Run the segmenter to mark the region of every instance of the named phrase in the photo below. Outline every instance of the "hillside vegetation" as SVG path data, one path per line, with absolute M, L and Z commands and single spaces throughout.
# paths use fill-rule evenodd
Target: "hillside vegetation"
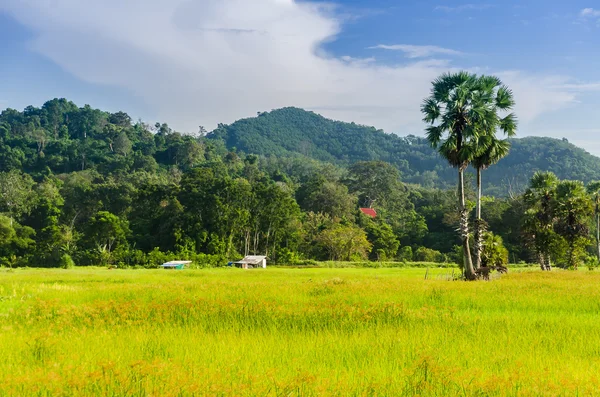
M 222 139 L 228 148 L 253 154 L 279 156 L 299 155 L 344 166 L 361 161 L 384 161 L 392 164 L 400 170 L 404 181 L 427 187 L 449 188 L 455 185 L 455 173 L 430 145 L 425 138 L 414 136 L 401 137 L 372 127 L 330 120 L 315 113 L 296 108 L 285 108 L 268 112 L 260 113 L 257 117 L 240 120 L 230 125 L 221 125 L 207 137 L 214 139 Z M 497 165 L 486 172 L 484 188 L 487 194 L 497 196 L 524 190 L 535 171 L 551 171 L 562 179 L 575 179 L 587 182 L 600 178 L 600 159 L 564 140 L 540 137 L 511 139 L 512 147 L 510 154 Z

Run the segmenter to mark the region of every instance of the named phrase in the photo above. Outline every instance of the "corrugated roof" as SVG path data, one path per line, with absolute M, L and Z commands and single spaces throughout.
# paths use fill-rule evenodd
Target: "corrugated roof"
M 264 256 L 246 256 L 241 260 L 234 263 L 239 264 L 258 264 L 260 263 L 268 257 Z

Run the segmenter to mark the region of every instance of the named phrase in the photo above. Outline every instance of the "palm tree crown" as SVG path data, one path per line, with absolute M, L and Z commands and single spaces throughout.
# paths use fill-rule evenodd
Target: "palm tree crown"
M 515 103 L 511 89 L 502 84 L 501 80 L 493 76 L 480 76 L 466 72 L 461 72 L 454 74 L 444 74 L 434 81 L 430 96 L 424 100 L 421 109 L 424 115 L 424 121 L 429 124 L 426 130 L 427 138 L 433 147 L 437 147 L 442 156 L 447 159 L 452 166 L 463 169 L 479 154 L 483 152 L 493 141 L 484 137 L 494 135 L 497 130 L 502 131 L 508 137 L 514 136 L 516 132 L 517 121 L 513 112 L 501 118 L 499 113 L 511 111 Z

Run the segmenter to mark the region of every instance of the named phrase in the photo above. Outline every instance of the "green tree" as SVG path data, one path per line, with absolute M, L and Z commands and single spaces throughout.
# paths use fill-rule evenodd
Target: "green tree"
M 387 224 L 380 221 L 379 222 L 368 219 L 366 222 L 365 230 L 367 233 L 367 239 L 372 244 L 372 248 L 370 258 L 375 260 L 382 261 L 389 260 L 395 258 L 399 248 L 400 244 L 390 225 Z
M 510 144 L 508 140 L 497 140 L 493 133 L 488 131 L 488 136 L 482 137 L 481 141 L 485 142 L 483 146 L 488 146 L 482 152 L 477 154 L 472 163 L 476 169 L 477 177 L 476 223 L 475 228 L 475 254 L 476 258 L 475 269 L 481 268 L 481 255 L 483 247 L 486 224 L 482 217 L 482 171 L 495 164 L 508 155 L 510 148 Z M 508 123 L 511 129 L 504 132 L 510 136 L 515 134 L 514 129 L 517 125 L 513 123 Z
M 425 262 L 442 263 L 446 261 L 446 256 L 438 251 L 429 248 L 423 247 L 419 247 L 414 254 L 414 260 L 420 262 Z
M 87 248 L 100 255 L 97 257 L 105 264 L 112 263 L 114 251 L 124 251 L 127 247 L 127 237 L 129 233 L 128 222 L 109 212 L 105 211 L 100 211 L 92 217 L 86 226 L 85 240 L 87 243 Z
M 33 179 L 28 175 L 24 174 L 19 171 L 15 170 L 13 171 L 0 173 L 0 211 L 9 214 L 11 220 L 15 219 L 19 219 L 22 215 L 27 213 L 31 210 L 33 201 L 33 193 L 32 189 L 34 185 Z
M 555 210 L 555 205 L 556 189 L 559 182 L 558 178 L 552 173 L 546 172 L 537 172 L 530 181 L 530 185 L 524 195 L 524 199 L 526 206 L 525 216 L 523 222 L 523 229 L 537 257 L 542 270 L 551 270 L 551 260 L 552 254 L 557 242 L 557 236 L 554 230 L 554 226 L 556 221 Z
M 480 139 L 488 129 L 497 127 L 499 123 L 497 110 L 495 104 L 496 98 L 501 91 L 508 91 L 503 88 L 496 90 L 496 85 L 489 83 L 493 78 L 461 72 L 454 74 L 444 74 L 434 81 L 431 95 L 424 100 L 421 109 L 424 115 L 424 121 L 429 124 L 426 132 L 428 140 L 452 166 L 458 169 L 458 201 L 460 217 L 460 232 L 464 255 L 463 271 L 466 279 L 472 280 L 476 278 L 473 266 L 469 241 L 468 209 L 466 204 L 464 182 L 464 171 L 474 158 L 478 151 L 482 150 Z
M 400 191 L 404 191 L 405 189 L 401 182 L 399 170 L 390 164 L 379 161 L 373 161 L 371 162 L 359 162 L 353 165 L 349 169 L 349 177 L 348 184 L 350 192 L 358 195 L 360 205 L 364 207 L 371 208 L 375 205 L 384 207 L 391 198 Z
M 501 82 L 498 78 L 491 76 L 486 76 L 480 78 L 491 94 L 487 101 L 493 112 L 484 118 L 481 127 L 483 133 L 478 142 L 477 152 L 473 159 L 472 164 L 477 173 L 477 192 L 476 215 L 475 246 L 476 262 L 475 267 L 478 269 L 481 265 L 481 254 L 483 247 L 483 234 L 485 230 L 485 225 L 481 215 L 482 181 L 482 171 L 495 164 L 508 155 L 510 148 L 510 144 L 508 140 L 500 140 L 496 137 L 498 131 L 508 137 L 512 137 L 516 135 L 517 122 L 516 117 L 513 112 L 501 118 L 499 114 L 509 112 L 513 109 L 515 103 L 512 91 Z
M 600 262 L 600 181 L 592 181 L 587 186 L 587 192 L 591 197 L 594 204 L 595 230 L 596 248 L 596 252 L 597 258 Z
M 356 197 L 350 194 L 347 187 L 335 181 L 327 180 L 324 176 L 320 175 L 314 177 L 300 188 L 297 194 L 298 202 L 305 211 L 320 212 L 328 214 L 333 218 L 346 219 L 350 218 L 356 209 Z
M 358 259 L 366 259 L 372 247 L 368 240 L 365 232 L 361 228 L 351 225 L 336 224 L 331 227 L 322 231 L 319 235 L 317 239 L 328 251 L 330 260 L 335 260 L 350 261 Z
M 579 181 L 562 181 L 558 183 L 556 190 L 556 209 L 557 221 L 555 225 L 555 230 L 567 241 L 568 247 L 568 256 L 567 263 L 569 268 L 576 269 L 581 261 L 587 244 L 589 243 L 589 215 L 593 210 L 593 202 L 587 194 L 584 184 Z
M 20 225 L 19 223 L 4 215 L 0 215 L 0 264 L 11 266 L 19 264 L 22 260 L 24 265 L 37 266 L 37 262 L 32 262 L 26 259 L 30 259 L 35 246 L 35 242 L 33 238 L 35 237 L 35 232 L 32 228 Z
M 483 246 L 481 258 L 483 267 L 504 266 L 508 263 L 508 250 L 504 246 L 502 238 L 490 232 L 486 232 L 483 236 Z
M 132 143 L 125 131 L 121 131 L 116 137 L 114 141 L 113 147 L 115 152 L 123 156 L 126 156 L 131 153 L 132 149 Z

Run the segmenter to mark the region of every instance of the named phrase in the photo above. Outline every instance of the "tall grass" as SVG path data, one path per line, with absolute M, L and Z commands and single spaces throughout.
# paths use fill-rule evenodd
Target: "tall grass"
M 600 388 L 600 274 L 593 272 L 515 272 L 493 282 L 463 283 L 437 280 L 446 270 L 429 270 L 430 278 L 424 281 L 425 269 L 275 269 L 248 271 L 233 269 L 173 271 L 73 270 L 0 270 L 0 395 L 54 396 L 107 395 L 111 396 L 260 395 L 284 396 L 351 395 L 595 395 Z

